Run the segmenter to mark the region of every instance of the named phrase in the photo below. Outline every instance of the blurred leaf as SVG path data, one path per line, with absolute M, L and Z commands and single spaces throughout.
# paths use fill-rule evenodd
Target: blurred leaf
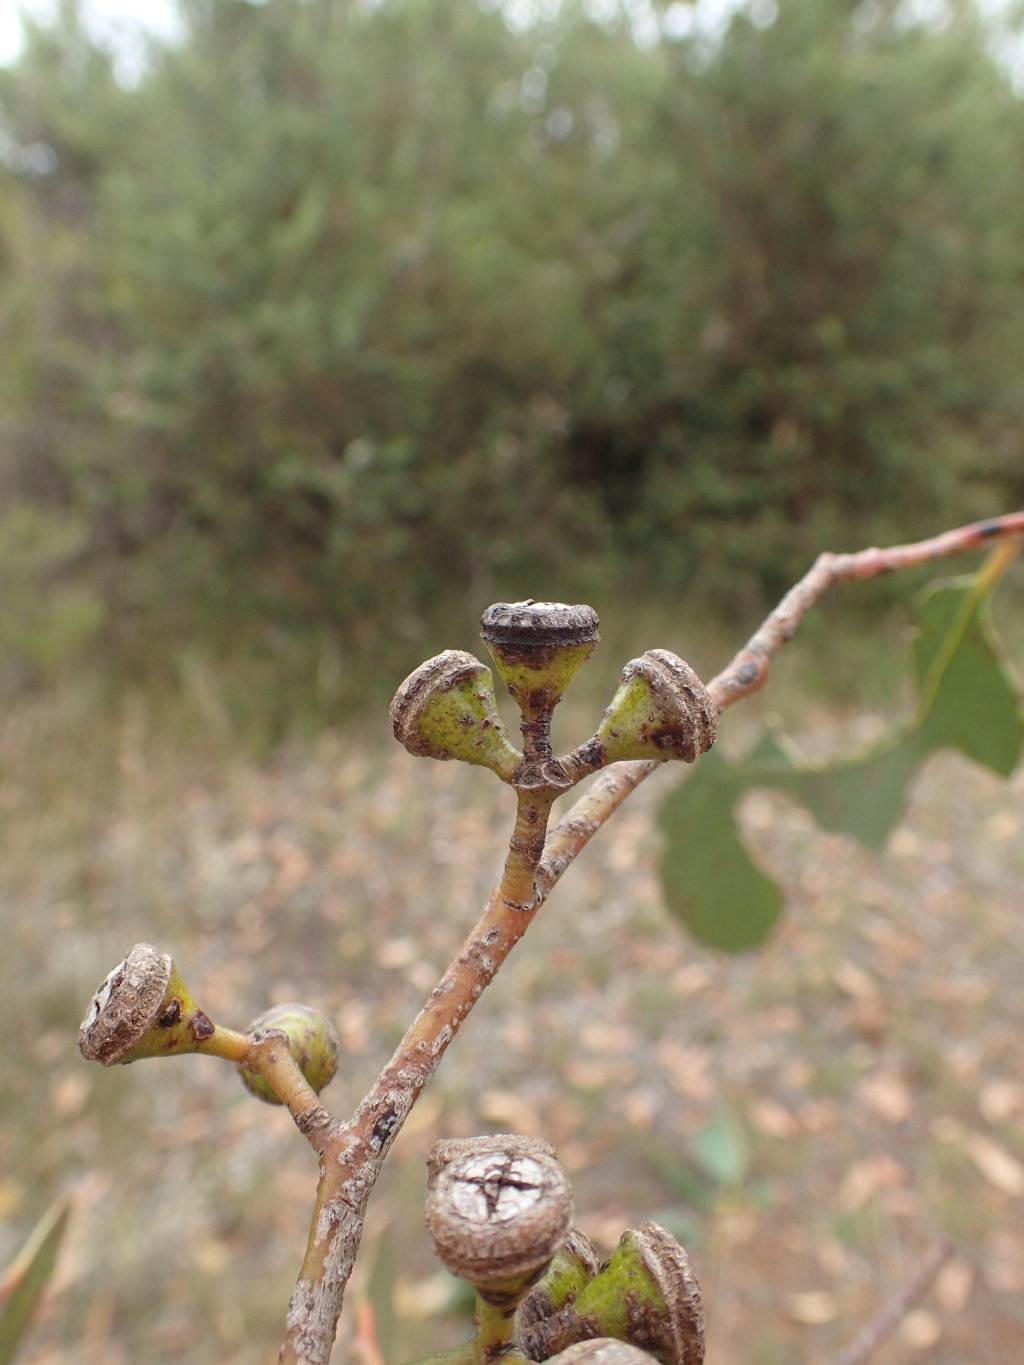
M 662 807 L 658 822 L 667 839 L 660 870 L 666 904 L 700 941 L 732 953 L 752 948 L 765 941 L 781 911 L 781 898 L 776 883 L 756 867 L 740 840 L 731 812 L 743 787 L 744 773 L 726 763 L 716 748 L 701 759 L 699 771 L 671 794 Z
M 763 943 L 779 916 L 779 887 L 753 863 L 741 840 L 732 814 L 738 799 L 751 787 L 767 787 L 789 793 L 808 809 L 822 829 L 849 835 L 872 847 L 882 847 L 901 815 L 909 782 L 917 768 L 935 750 L 953 748 L 1005 777 L 1015 769 L 1024 746 L 1024 721 L 1019 684 L 1006 661 L 991 619 L 991 590 L 1013 555 L 998 550 L 974 576 L 935 583 L 915 603 L 916 629 L 911 659 L 919 702 L 915 714 L 864 752 L 825 764 L 800 765 L 785 742 L 768 732 L 745 761 L 729 765 L 716 749 L 702 759 L 694 774 L 666 798 L 658 819 L 667 841 L 660 868 L 666 905 L 700 941 L 727 951 L 740 951 Z
M 363 1293 L 371 1308 L 379 1348 L 384 1360 L 394 1359 L 397 1327 L 394 1297 L 395 1263 L 394 1225 L 390 1223 L 380 1231 L 372 1251 L 372 1263 Z
M 0 1278 L 0 1284 L 5 1292 L 3 1309 L 0 1313 L 0 1365 L 11 1365 L 15 1358 L 18 1347 L 31 1323 L 34 1311 L 54 1269 L 59 1246 L 65 1232 L 70 1209 L 70 1198 L 64 1197 L 55 1202 L 39 1221 L 19 1255 Z
M 734 1186 L 742 1183 L 749 1171 L 750 1161 L 749 1144 L 739 1119 L 731 1109 L 723 1108 L 710 1124 L 694 1135 L 690 1141 L 690 1147 L 694 1157 L 701 1169 L 721 1185 Z
M 897 739 L 862 756 L 838 762 L 832 767 L 794 773 L 791 778 L 781 779 L 777 785 L 791 792 L 813 815 L 820 827 L 831 832 L 844 833 L 872 847 L 882 847 L 898 821 L 903 808 L 907 784 L 914 770 L 926 754 L 921 748 L 919 735 L 914 731 L 905 731 Z
M 698 1171 L 693 1160 L 681 1154 L 676 1146 L 637 1137 L 637 1141 L 643 1154 L 678 1198 L 684 1201 L 685 1205 L 695 1209 L 707 1209 L 712 1205 L 714 1196 L 702 1171 Z M 654 1220 L 662 1222 L 661 1217 Z
M 932 586 L 919 598 L 917 616 L 919 631 L 912 648 L 922 706 L 927 709 L 920 726 L 923 746 L 929 751 L 945 747 L 957 747 L 965 756 L 1003 776 L 1009 776 L 1019 762 L 1024 741 L 1020 684 L 1007 662 L 992 620 L 991 592 L 980 595 L 975 578 L 960 578 Z M 947 661 L 941 652 L 954 641 L 956 647 Z

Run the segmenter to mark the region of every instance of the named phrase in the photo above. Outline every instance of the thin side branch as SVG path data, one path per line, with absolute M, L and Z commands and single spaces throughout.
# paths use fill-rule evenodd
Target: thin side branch
M 597 831 L 629 795 L 661 762 L 620 762 L 605 771 L 544 840 L 550 802 L 530 821 L 521 802 L 516 832 L 502 880 L 494 890 L 481 917 L 351 1120 L 343 1124 L 328 1118 L 320 1136 L 321 1174 L 305 1260 L 288 1309 L 285 1340 L 278 1359 L 285 1365 L 328 1365 L 344 1294 L 361 1238 L 366 1203 L 386 1154 L 414 1104 L 470 1010 L 534 918 L 555 884 Z M 843 555 L 823 554 L 707 689 L 721 711 L 763 686 L 775 654 L 791 638 L 800 620 L 835 581 L 866 578 L 977 549 L 998 539 L 1024 534 L 1024 511 L 957 529 L 915 544 Z M 859 1365 L 858 1357 L 848 1357 L 839 1365 Z
M 1024 511 L 957 528 L 925 541 L 883 549 L 873 548 L 850 554 L 822 553 L 805 576 L 787 593 L 729 665 L 706 685 L 709 693 L 721 712 L 760 689 L 767 681 L 772 660 L 794 634 L 801 620 L 835 582 L 865 579 L 983 548 L 1001 539 L 1024 535 Z M 547 842 L 538 878 L 545 895 L 606 820 L 644 779 L 661 764 L 646 762 L 619 763 L 604 772 L 591 788 L 553 828 Z
M 502 880 L 493 891 L 482 916 L 404 1036 L 394 1054 L 350 1120 L 325 1131 L 320 1180 L 306 1254 L 286 1319 L 286 1337 L 278 1358 L 282 1365 L 328 1365 L 344 1293 L 361 1237 L 365 1206 L 387 1152 L 414 1104 L 470 1010 L 534 918 L 544 899 L 533 888 L 554 794 L 533 793 L 520 799 L 519 814 Z
M 883 549 L 873 548 L 850 554 L 822 553 L 808 572 L 788 593 L 727 667 L 708 684 L 708 690 L 722 710 L 758 690 L 767 680 L 772 658 L 793 635 L 801 620 L 836 581 L 862 580 L 985 547 L 999 539 L 1024 534 L 1024 511 L 951 530 L 925 541 Z
M 308 1082 L 291 1052 L 287 1035 L 276 1030 L 248 1039 L 245 1066 L 265 1079 L 281 1101 L 288 1109 L 297 1127 L 319 1154 L 323 1153 L 329 1135 L 336 1122 L 321 1104 L 316 1092 Z
M 879 1347 L 897 1328 L 910 1311 L 927 1293 L 940 1269 L 953 1252 L 953 1245 L 944 1239 L 933 1247 L 910 1279 L 869 1324 L 835 1363 L 835 1365 L 864 1365 Z

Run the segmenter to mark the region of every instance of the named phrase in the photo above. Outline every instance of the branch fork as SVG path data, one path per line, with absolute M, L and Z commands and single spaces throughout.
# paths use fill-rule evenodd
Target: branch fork
M 462 1023 L 569 865 L 629 794 L 668 758 L 691 763 L 716 741 L 719 713 L 765 685 L 773 658 L 833 582 L 856 580 L 1004 542 L 1018 543 L 1024 532 L 1024 511 L 963 527 L 919 543 L 842 555 L 823 554 L 707 688 L 681 659 L 667 650 L 652 650 L 626 665 L 619 688 L 593 736 L 568 754 L 556 758 L 549 737 L 552 711 L 598 641 L 598 618 L 591 608 L 530 601 L 494 605 L 483 614 L 482 633 L 500 676 L 521 709 L 522 750 L 512 743 L 498 715 L 490 670 L 470 653 L 448 650 L 422 665 L 401 685 L 390 708 L 394 734 L 412 754 L 487 766 L 517 793 L 517 816 L 503 873 L 478 921 L 354 1115 L 344 1123 L 330 1115 L 316 1097 L 334 1071 L 305 1056 L 295 1018 L 268 1022 L 266 1015 L 243 1034 L 218 1026 L 194 1003 L 168 957 L 148 945 L 137 945 L 103 983 L 83 1022 L 79 1042 L 85 1057 L 107 1065 L 186 1052 L 204 1052 L 236 1063 L 261 1098 L 283 1102 L 320 1159 L 320 1177 L 305 1258 L 289 1307 L 279 1361 L 289 1365 L 328 1365 L 347 1282 L 358 1250 L 366 1203 L 391 1144 Z M 550 1325 L 563 1314 L 578 1315 L 616 1263 L 579 1286 L 579 1247 L 570 1234 L 533 1293 L 549 1295 L 556 1312 L 548 1314 L 524 1293 L 516 1301 L 525 1336 L 510 1339 L 499 1304 L 484 1331 L 493 1356 L 542 1360 L 553 1354 L 566 1365 L 638 1365 L 651 1346 L 612 1330 L 614 1341 L 570 1341 Z M 535 1150 L 492 1172 L 493 1157 L 474 1157 L 476 1174 L 459 1176 L 471 1205 L 500 1208 L 504 1199 L 525 1198 L 548 1158 Z M 650 1242 L 677 1294 L 687 1289 L 689 1272 L 653 1223 L 626 1238 L 617 1256 L 640 1255 L 651 1274 Z M 703 1315 L 691 1294 L 687 1332 L 656 1358 L 695 1365 L 703 1356 Z M 600 768 L 605 770 L 550 832 L 547 827 L 554 799 Z M 481 1365 L 482 1358 L 464 1352 L 450 1365 Z

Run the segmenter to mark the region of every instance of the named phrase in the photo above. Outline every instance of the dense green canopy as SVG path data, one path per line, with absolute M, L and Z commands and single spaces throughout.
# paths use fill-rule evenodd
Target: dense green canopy
M 919 535 L 1024 501 L 1024 108 L 992 59 L 974 10 L 961 6 L 943 28 L 907 23 L 887 0 L 789 0 L 736 16 L 718 45 L 697 35 L 641 45 L 607 6 L 600 23 L 570 5 L 524 32 L 496 10 L 450 0 L 187 0 L 184 41 L 154 53 L 137 82 L 119 85 L 114 62 L 83 33 L 70 6 L 53 27 L 34 27 L 20 64 L 0 76 L 0 567 L 12 588 L 0 645 L 37 667 L 99 629 L 118 647 L 192 638 L 271 641 L 311 632 L 373 663 L 410 644 L 437 605 L 470 588 L 474 603 L 531 591 L 571 596 L 628 569 L 634 589 L 657 594 L 695 585 L 719 602 L 759 603 L 800 573 L 816 550 Z

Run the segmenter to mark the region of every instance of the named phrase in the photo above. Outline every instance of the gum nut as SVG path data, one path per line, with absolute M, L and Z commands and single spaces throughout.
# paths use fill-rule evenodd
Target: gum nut
M 270 1032 L 282 1032 L 288 1037 L 290 1050 L 307 1082 L 318 1094 L 329 1082 L 336 1072 L 340 1043 L 336 1029 L 325 1016 L 312 1007 L 294 1003 L 275 1006 L 254 1020 L 245 1031 L 250 1035 L 260 1035 Z M 267 1080 L 240 1065 L 239 1073 L 245 1086 L 254 1096 L 273 1104 L 281 1103 Z

